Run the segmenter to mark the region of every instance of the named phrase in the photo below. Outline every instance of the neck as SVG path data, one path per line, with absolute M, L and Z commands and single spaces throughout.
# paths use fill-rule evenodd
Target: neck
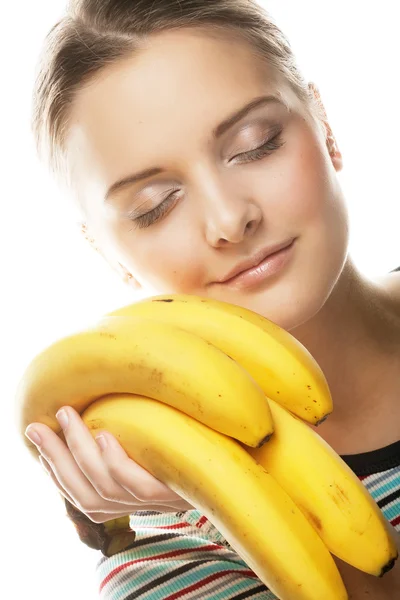
M 328 420 L 331 425 L 339 424 L 360 414 L 360 410 L 370 410 L 379 403 L 392 401 L 395 392 L 393 384 L 398 378 L 399 359 L 400 321 L 398 311 L 383 288 L 363 277 L 357 270 L 349 259 L 331 295 L 321 310 L 309 321 L 291 332 L 310 352 L 319 364 L 327 379 L 334 402 L 334 412 Z

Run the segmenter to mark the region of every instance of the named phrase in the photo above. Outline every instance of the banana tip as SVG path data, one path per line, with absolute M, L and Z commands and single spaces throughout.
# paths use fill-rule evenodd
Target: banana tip
M 327 414 L 323 416 L 320 420 L 315 423 L 315 426 L 319 426 L 321 424 L 328 418 L 331 413 L 327 413 Z
M 383 566 L 381 571 L 379 575 L 379 577 L 384 577 L 382 576 L 393 568 L 398 557 L 398 554 L 396 554 L 396 556 L 392 558 Z
M 272 432 L 267 435 L 260 441 L 256 447 L 257 448 L 261 448 L 265 443 L 269 441 L 273 434 L 272 435 Z

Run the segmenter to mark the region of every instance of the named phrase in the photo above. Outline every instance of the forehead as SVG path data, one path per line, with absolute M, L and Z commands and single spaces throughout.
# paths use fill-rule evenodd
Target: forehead
M 265 93 L 284 93 L 291 103 L 296 103 L 296 98 L 276 75 L 272 68 L 259 58 L 245 40 L 233 35 L 218 35 L 199 30 L 186 29 L 164 32 L 148 39 L 142 47 L 133 54 L 104 69 L 86 86 L 78 92 L 70 115 L 68 146 L 82 160 L 90 159 L 102 170 L 112 165 L 110 177 L 118 176 L 115 170 L 124 170 L 151 154 L 155 161 L 167 152 L 172 156 L 175 151 L 181 156 L 190 151 L 190 143 L 206 144 L 211 131 L 216 124 L 256 96 Z

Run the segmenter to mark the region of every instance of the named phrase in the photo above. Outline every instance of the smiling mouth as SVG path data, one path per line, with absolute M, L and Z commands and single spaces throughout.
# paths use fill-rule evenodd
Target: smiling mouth
M 278 270 L 280 266 L 283 266 L 284 260 L 289 253 L 294 244 L 296 237 L 258 252 L 252 259 L 245 261 L 229 272 L 225 277 L 218 280 L 214 283 L 225 285 L 229 285 L 247 278 L 260 280 L 260 277 L 264 277 L 271 275 Z

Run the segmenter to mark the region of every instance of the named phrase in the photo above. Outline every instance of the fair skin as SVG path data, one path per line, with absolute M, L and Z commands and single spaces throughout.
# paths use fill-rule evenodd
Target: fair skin
M 399 438 L 400 406 L 400 274 L 390 274 L 375 282 L 369 281 L 357 270 L 347 253 L 349 233 L 347 210 L 337 176 L 343 161 L 327 121 L 317 123 L 287 84 L 253 54 L 245 43 L 183 30 L 158 34 L 137 54 L 108 67 L 78 94 L 70 115 L 68 149 L 77 193 L 91 235 L 110 265 L 134 276 L 131 280 L 153 293 L 175 292 L 197 294 L 231 302 L 256 311 L 288 330 L 308 348 L 324 370 L 334 399 L 334 413 L 317 430 L 339 454 L 366 452 L 393 443 Z M 105 432 L 108 448 L 102 452 L 72 407 L 65 407 L 69 420 L 63 440 L 43 424 L 34 424 L 43 441 L 38 445 L 51 478 L 63 495 L 96 523 L 150 507 L 156 510 L 185 510 L 192 507 L 130 459 L 112 436 Z M 296 237 L 289 262 L 277 276 L 249 289 L 216 282 L 232 269 L 262 247 Z M 399 564 L 381 580 L 340 565 L 351 598 L 389 599 L 400 586 Z M 259 96 L 272 96 L 279 100 L 261 105 L 215 139 L 211 132 L 221 122 Z M 119 188 L 105 201 L 106 192 L 117 180 L 159 165 L 164 172 Z M 243 155 L 268 141 L 269 153 L 252 161 Z M 151 223 L 155 213 L 143 217 L 176 191 L 158 210 L 160 218 Z

